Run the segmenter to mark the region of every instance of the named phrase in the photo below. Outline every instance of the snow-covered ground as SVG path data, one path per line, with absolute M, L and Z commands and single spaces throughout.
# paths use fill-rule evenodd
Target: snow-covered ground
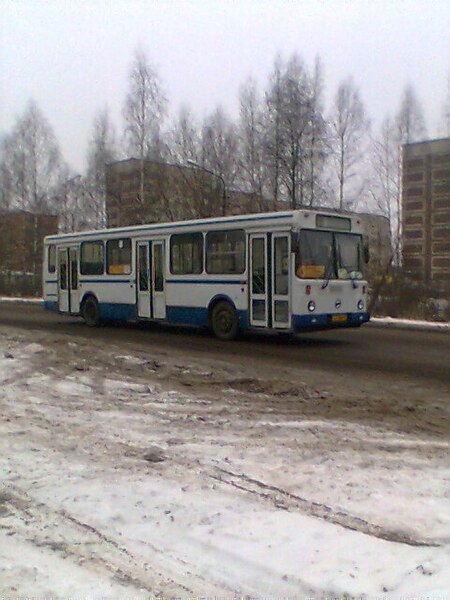
M 137 598 L 153 596 L 174 597 L 281 597 L 450 598 L 450 516 L 448 508 L 449 445 L 445 435 L 426 434 L 420 427 L 407 432 L 383 422 L 359 422 L 333 416 L 311 416 L 310 407 L 329 401 L 326 392 L 299 381 L 271 380 L 222 363 L 138 352 L 57 334 L 33 333 L 3 327 L 0 331 L 0 597 L 40 597 Z M 444 415 L 448 399 L 444 393 L 435 397 L 430 408 Z M 403 387 L 401 393 L 412 396 L 418 391 Z
M 0 296 L 0 302 L 7 303 L 9 303 L 42 304 L 43 303 L 43 299 L 42 298 L 30 297 L 10 297 Z
M 405 329 L 409 329 L 424 330 L 422 329 L 435 330 L 450 331 L 450 323 L 444 322 L 435 322 L 420 320 L 403 319 L 390 317 L 371 317 L 370 322 L 375 325 L 383 327 L 392 327 Z

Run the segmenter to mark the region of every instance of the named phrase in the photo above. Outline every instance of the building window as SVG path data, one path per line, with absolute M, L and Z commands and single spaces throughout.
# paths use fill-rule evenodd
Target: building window
M 130 274 L 132 269 L 131 266 L 131 238 L 126 238 L 122 239 L 109 240 L 107 243 L 107 274 Z
M 234 230 L 230 231 L 215 231 L 207 233 L 206 238 L 206 272 L 212 274 L 242 274 L 245 270 L 245 234 L 243 230 Z
M 94 242 L 83 242 L 81 245 L 81 250 L 80 273 L 84 275 L 99 275 L 104 273 L 104 242 L 96 241 Z
M 203 272 L 203 237 L 202 233 L 188 233 L 186 234 L 177 234 L 171 236 L 170 259 L 171 273 L 179 275 L 184 274 L 199 274 Z
M 48 272 L 51 273 L 55 273 L 56 269 L 56 246 L 52 244 L 48 248 Z

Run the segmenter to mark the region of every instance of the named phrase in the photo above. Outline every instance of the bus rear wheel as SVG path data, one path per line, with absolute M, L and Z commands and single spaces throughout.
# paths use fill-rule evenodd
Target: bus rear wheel
M 82 307 L 82 316 L 85 322 L 88 327 L 97 327 L 100 323 L 100 311 L 99 307 L 98 302 L 93 296 L 88 296 L 84 301 Z
M 239 329 L 238 317 L 236 311 L 228 302 L 223 301 L 218 303 L 212 308 L 211 319 L 211 328 L 214 334 L 218 339 L 225 340 L 232 340 L 237 337 Z

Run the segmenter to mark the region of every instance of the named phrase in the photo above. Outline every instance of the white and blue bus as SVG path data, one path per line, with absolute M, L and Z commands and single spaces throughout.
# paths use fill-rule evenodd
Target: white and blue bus
M 232 339 L 244 330 L 271 330 L 283 333 L 343 327 L 357 327 L 369 320 L 367 309 L 367 283 L 363 277 L 364 264 L 368 259 L 361 223 L 357 215 L 305 209 L 286 212 L 266 213 L 147 225 L 47 236 L 45 240 L 44 274 L 44 308 L 68 315 L 81 315 L 90 327 L 108 320 L 147 321 L 208 327 L 221 339 Z

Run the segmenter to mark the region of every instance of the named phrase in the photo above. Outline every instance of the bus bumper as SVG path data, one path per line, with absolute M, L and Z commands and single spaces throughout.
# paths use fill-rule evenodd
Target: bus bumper
M 303 331 L 324 329 L 357 327 L 369 321 L 370 317 L 369 312 L 360 312 L 356 313 L 323 314 L 315 315 L 293 315 L 293 329 L 296 331 Z

